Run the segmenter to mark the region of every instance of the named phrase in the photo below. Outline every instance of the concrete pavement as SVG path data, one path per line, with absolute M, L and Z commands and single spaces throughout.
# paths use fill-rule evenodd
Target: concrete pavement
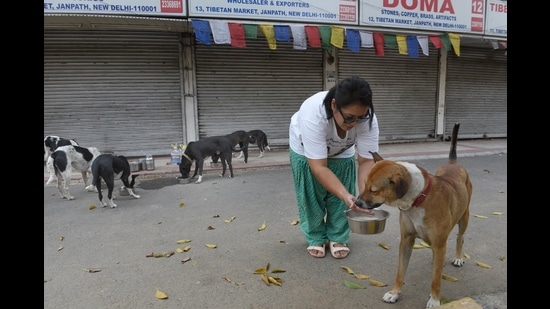
M 386 159 L 407 161 L 418 159 L 443 158 L 447 157 L 449 151 L 450 143 L 438 141 L 436 142 L 414 142 L 381 144 L 379 153 Z M 264 157 L 258 158 L 259 152 L 256 146 L 252 145 L 249 151 L 249 158 L 248 163 L 244 163 L 243 159 L 233 158 L 233 170 L 266 169 L 270 168 L 289 166 L 289 158 L 288 149 L 274 149 L 271 151 L 266 151 Z M 457 146 L 458 157 L 464 157 L 502 153 L 507 153 L 507 138 L 500 139 L 485 139 L 459 140 Z M 139 179 L 147 179 L 165 177 L 176 177 L 180 176 L 178 166 L 170 164 L 169 150 L 166 157 L 154 157 L 155 163 L 155 170 L 142 170 L 132 173 L 141 175 Z M 221 171 L 221 163 L 211 164 L 210 160 L 205 160 L 203 174 L 218 173 Z M 72 178 L 72 182 L 81 182 L 81 177 L 80 173 L 73 173 Z M 44 182 L 46 182 L 49 175 L 44 165 Z M 137 161 L 142 158 L 128 158 L 132 161 Z

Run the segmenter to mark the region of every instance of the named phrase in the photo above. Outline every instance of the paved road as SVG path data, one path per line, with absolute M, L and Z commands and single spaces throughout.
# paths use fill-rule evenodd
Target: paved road
M 120 308 L 369 308 L 377 309 L 424 308 L 429 295 L 432 257 L 429 249 L 414 249 L 401 297 L 395 305 L 382 302 L 382 295 L 391 288 L 396 271 L 399 236 L 398 211 L 387 206 L 381 206 L 391 213 L 383 233 L 375 235 L 350 235 L 351 254 L 344 260 L 333 259 L 328 252 L 326 258 L 316 259 L 306 254 L 306 244 L 298 226 L 291 225 L 297 214 L 290 170 L 286 166 L 270 169 L 237 171 L 234 179 L 218 178 L 215 173 L 204 175 L 202 184 L 178 184 L 174 177 L 138 180 L 137 193 L 143 197 L 137 200 L 125 195 L 117 198 L 118 207 L 114 209 L 98 207 L 97 194 L 84 191 L 81 184 L 71 185 L 72 201 L 61 200 L 55 186 L 44 187 L 44 309 L 77 308 L 81 309 Z M 457 278 L 457 282 L 442 281 L 442 296 L 450 301 L 470 296 L 486 309 L 507 309 L 507 154 L 502 154 L 458 158 L 469 169 L 474 186 L 470 225 L 465 237 L 465 251 L 470 257 L 461 269 L 450 264 L 456 236 L 456 227 L 449 237 L 444 273 Z M 266 285 L 253 271 L 269 263 L 270 269 L 281 268 L 287 272 L 272 274 L 282 279 L 282 286 Z M 387 283 L 389 287 L 375 287 L 348 274 L 341 266 L 348 266 L 357 273 L 370 275 L 374 279 Z M 433 172 L 445 159 L 412 160 Z M 172 252 L 189 245 L 191 250 L 166 257 L 146 257 L 152 253 Z M 344 284 L 344 279 L 364 285 L 366 289 L 349 289 Z M 154 297 L 157 289 L 166 293 L 169 298 L 161 300 Z M 476 260 L 490 265 L 494 268 L 486 269 L 476 266 Z M 186 244 L 176 244 L 181 239 L 192 240 Z M 218 248 L 208 249 L 205 244 L 216 244 Z M 386 250 L 379 246 L 382 241 L 391 249 Z M 265 221 L 266 227 L 262 232 L 257 230 Z M 479 219 L 475 214 L 489 217 Z M 494 216 L 495 211 L 504 213 Z

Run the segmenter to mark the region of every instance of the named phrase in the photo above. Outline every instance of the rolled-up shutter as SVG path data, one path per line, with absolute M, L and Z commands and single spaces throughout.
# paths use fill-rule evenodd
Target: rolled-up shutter
M 323 90 L 322 49 L 294 50 L 291 43 L 277 43 L 277 50 L 270 50 L 264 37 L 256 40 L 247 40 L 245 48 L 236 48 L 225 45 L 208 46 L 200 44 L 196 45 L 196 75 L 199 127 L 200 138 L 217 135 L 225 135 L 237 130 L 261 129 L 267 134 L 270 145 L 288 146 L 288 129 L 291 117 L 305 99 L 314 93 Z
M 183 141 L 180 75 L 179 34 L 166 32 L 94 31 L 49 31 L 44 31 L 44 135 L 58 135 L 63 137 L 74 138 L 84 147 L 94 146 L 105 152 L 110 152 L 130 156 L 141 156 L 147 153 L 156 154 L 169 154 L 170 144 Z
M 487 48 L 466 47 L 462 46 L 459 57 L 449 51 L 448 61 L 445 118 L 446 119 L 445 128 L 446 134 L 451 135 L 453 124 L 460 122 L 460 134 L 461 138 L 507 137 L 507 57 L 502 50 L 494 50 Z
M 380 130 L 380 142 L 393 141 L 430 139 L 435 138 L 435 130 L 438 69 L 438 50 L 430 46 L 429 56 L 425 56 L 420 52 L 419 58 L 413 58 L 399 53 L 397 48 L 386 48 L 384 56 L 376 56 L 373 48 L 363 48 L 357 53 L 344 48 L 338 51 L 338 76 L 340 80 L 353 75 L 364 77 L 370 83 L 373 93 L 373 101 L 374 109 L 378 119 Z

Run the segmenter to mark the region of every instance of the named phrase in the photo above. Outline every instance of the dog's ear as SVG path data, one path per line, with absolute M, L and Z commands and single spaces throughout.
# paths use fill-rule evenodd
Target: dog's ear
M 401 198 L 408 192 L 410 184 L 409 183 L 404 177 L 391 177 L 393 178 L 389 181 L 394 184 L 395 188 L 395 192 L 398 198 Z
M 376 162 L 384 160 L 380 155 L 376 152 L 369 151 L 369 154 L 370 152 L 373 156 L 373 158 L 375 162 L 376 164 Z

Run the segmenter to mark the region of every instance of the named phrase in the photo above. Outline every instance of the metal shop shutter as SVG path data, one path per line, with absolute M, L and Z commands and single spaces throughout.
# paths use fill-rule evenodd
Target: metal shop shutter
M 452 132 L 452 128 L 455 122 L 460 122 L 460 138 L 469 138 L 507 137 L 507 57 L 502 50 L 493 50 L 489 48 L 461 47 L 460 57 L 456 56 L 454 52 L 449 52 L 448 62 L 445 119 L 445 129 L 448 135 Z
M 44 31 L 44 135 L 57 135 L 76 139 L 84 147 L 96 146 L 103 152 L 111 152 L 128 156 L 144 156 L 147 152 L 156 155 L 168 155 L 171 149 L 169 144 L 183 141 L 183 121 L 181 102 L 179 42 L 177 33 L 158 32 L 96 31 Z
M 199 127 L 200 138 L 217 135 L 225 135 L 237 130 L 261 129 L 267 134 L 270 145 L 288 146 L 288 130 L 291 116 L 297 111 L 304 100 L 316 92 L 323 90 L 323 64 L 322 49 L 294 50 L 292 44 L 277 42 L 277 50 L 269 50 L 266 39 L 259 36 L 257 40 L 247 40 L 247 48 L 234 48 L 227 45 L 210 45 L 196 44 L 196 75 Z
M 358 54 L 347 49 L 340 49 L 338 55 L 338 76 L 339 80 L 355 75 L 365 78 L 371 86 L 373 93 L 373 105 L 379 122 L 380 132 L 380 143 L 392 141 L 435 139 L 438 68 L 438 52 L 436 48 L 430 47 L 429 56 L 424 56 L 420 50 L 419 58 L 412 58 L 406 55 L 399 54 L 397 48 L 385 48 L 385 56 L 376 56 L 373 48 L 362 48 Z

